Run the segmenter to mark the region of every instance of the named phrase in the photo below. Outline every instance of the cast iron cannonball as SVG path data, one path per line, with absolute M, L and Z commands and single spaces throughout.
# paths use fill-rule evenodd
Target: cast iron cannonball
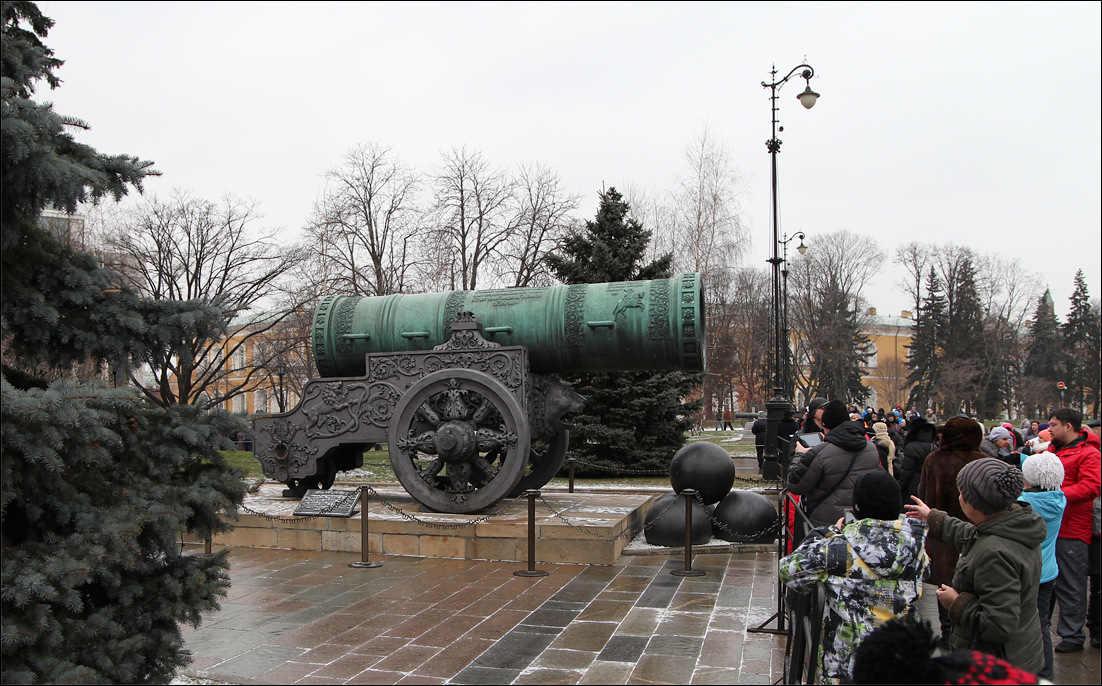
M 666 493 L 654 502 L 645 519 L 645 539 L 648 544 L 662 546 L 685 546 L 685 497 L 674 493 Z M 693 545 L 704 545 L 712 539 L 712 526 L 703 506 L 694 497 L 692 505 L 691 541 Z M 649 526 L 655 519 L 659 521 L 653 526 Z
M 735 470 L 731 456 L 721 447 L 713 443 L 705 441 L 698 441 L 686 445 L 673 456 L 670 466 L 670 475 L 671 485 L 676 493 L 689 488 L 697 491 L 705 504 L 717 503 L 729 492 L 734 482 Z
M 716 507 L 713 515 L 715 520 L 724 524 L 730 531 L 726 531 L 713 523 L 714 535 L 718 538 L 729 541 L 747 543 L 768 543 L 774 541 L 777 533 L 774 525 L 779 516 L 776 507 L 768 498 L 758 493 L 750 491 L 733 490 Z M 767 530 L 767 533 L 759 533 Z

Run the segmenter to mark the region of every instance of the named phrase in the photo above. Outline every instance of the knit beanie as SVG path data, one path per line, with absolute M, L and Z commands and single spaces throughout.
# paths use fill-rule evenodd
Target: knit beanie
M 1020 497 L 1024 483 L 1024 478 L 1020 469 L 995 458 L 984 458 L 967 463 L 957 475 L 957 484 L 961 494 L 967 503 L 984 514 L 991 514 L 1008 509 Z
M 852 684 L 1036 684 L 1042 681 L 1038 677 L 994 656 L 976 651 L 965 651 L 934 657 L 937 644 L 931 623 L 915 619 L 911 614 L 891 619 L 874 629 L 858 643 L 854 652 Z
M 859 518 L 871 518 L 885 520 L 894 520 L 899 516 L 902 510 L 902 501 L 900 489 L 895 479 L 885 471 L 881 469 L 876 469 L 860 476 L 855 483 L 853 494 L 854 501 L 853 506 L 854 514 Z
M 1056 453 L 1048 452 L 1042 452 L 1028 457 L 1022 465 L 1023 476 L 1030 485 L 1048 491 L 1060 490 L 1065 474 L 1063 465 Z
M 825 429 L 833 429 L 850 419 L 849 413 L 844 403 L 836 399 L 830 401 L 825 404 L 822 418 L 822 424 Z
M 1011 437 L 1010 431 L 1006 428 L 1002 426 L 997 426 L 991 430 L 987 439 L 993 443 L 998 440 L 1005 438 Z
M 877 440 L 885 440 L 889 439 L 889 437 L 887 429 L 887 425 L 883 422 L 877 422 L 873 424 L 873 429 Z

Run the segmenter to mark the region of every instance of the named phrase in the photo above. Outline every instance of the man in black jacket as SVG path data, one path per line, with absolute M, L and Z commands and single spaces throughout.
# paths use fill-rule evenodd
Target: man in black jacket
M 896 471 L 895 476 L 898 481 L 904 505 L 911 503 L 910 496 L 918 496 L 918 487 L 926 457 L 934 450 L 937 437 L 937 428 L 920 416 L 916 416 L 912 421 L 908 432 L 905 438 L 899 467 Z
M 824 406 L 822 422 L 826 434 L 822 444 L 804 452 L 794 461 L 787 477 L 790 493 L 803 496 L 802 505 L 813 527 L 827 526 L 836 522 L 853 503 L 853 489 L 857 479 L 863 474 L 880 468 L 879 454 L 874 444 L 867 439 L 862 423 L 850 420 L 845 404 L 833 399 Z

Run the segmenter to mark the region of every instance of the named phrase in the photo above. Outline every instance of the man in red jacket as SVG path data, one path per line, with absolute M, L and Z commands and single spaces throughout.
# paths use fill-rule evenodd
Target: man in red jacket
M 1067 502 L 1056 544 L 1056 554 L 1059 571 L 1053 595 L 1060 608 L 1057 632 L 1063 640 L 1055 648 L 1055 652 L 1066 653 L 1082 651 L 1086 638 L 1084 627 L 1087 604 L 1088 551 L 1093 531 L 1093 501 L 1100 493 L 1100 464 L 1099 437 L 1082 427 L 1082 412 L 1069 408 L 1061 408 L 1053 413 L 1050 422 L 1052 440 L 1049 450 L 1055 452 L 1063 464 L 1065 476 L 1061 488 L 1067 498 Z

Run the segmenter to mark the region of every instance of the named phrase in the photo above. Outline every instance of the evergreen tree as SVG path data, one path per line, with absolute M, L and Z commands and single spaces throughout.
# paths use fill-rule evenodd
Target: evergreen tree
M 1061 328 L 1054 313 L 1054 307 L 1050 292 L 1047 288 L 1045 293 L 1038 299 L 1029 333 L 1022 378 L 1019 384 L 1019 399 L 1028 416 L 1047 417 L 1047 411 L 1059 403 L 1059 392 L 1056 386 L 1059 375 L 1056 366 L 1063 361 L 1062 353 Z
M 946 303 L 942 290 L 940 280 L 931 266 L 925 285 L 926 293 L 916 315 L 914 333 L 908 352 L 907 364 L 910 371 L 907 380 L 909 384 L 913 384 L 909 398 L 909 404 L 919 409 L 929 408 L 938 388 L 942 347 L 944 339 L 942 327 L 944 322 Z
M 1091 415 L 1096 418 L 1099 416 L 1099 405 L 1102 394 L 1102 344 L 1102 313 L 1099 302 L 1095 300 L 1091 308 L 1091 320 L 1088 339 L 1088 350 L 1094 350 L 1093 354 L 1088 356 L 1087 364 L 1082 379 L 1086 406 Z
M 60 85 L 53 71 L 62 64 L 42 42 L 53 24 L 32 2 L 2 3 L 2 270 L 2 338 L 5 345 L 0 404 L 2 481 L 2 683 L 165 682 L 186 660 L 178 622 L 198 623 L 201 611 L 213 609 L 228 583 L 224 553 L 205 558 L 181 554 L 178 539 L 184 531 L 202 536 L 227 528 L 220 516 L 234 511 L 242 496 L 240 484 L 214 448 L 241 427 L 227 414 L 182 407 L 158 409 L 142 401 L 132 388 L 110 389 L 100 382 L 44 381 L 66 375 L 76 364 L 89 362 L 124 367 L 150 350 L 179 347 L 188 331 L 216 331 L 225 324 L 219 311 L 191 303 L 145 301 L 118 285 L 118 275 L 98 267 L 93 257 L 75 252 L 38 225 L 46 205 L 73 212 L 79 202 L 124 194 L 152 172 L 149 163 L 127 156 L 107 156 L 75 141 L 70 132 L 86 126 L 32 100 L 37 84 Z
M 816 301 L 808 310 L 809 331 L 815 332 L 808 339 L 806 344 L 811 358 L 809 376 L 810 394 L 860 404 L 867 398 L 870 389 L 862 383 L 863 368 L 866 363 L 870 341 L 862 332 L 857 317 L 858 305 L 838 287 L 828 284 L 818 291 Z
M 1047 289 L 1038 300 L 1029 337 L 1029 344 L 1025 372 L 1027 376 L 1054 382 L 1058 381 L 1056 369 L 1056 364 L 1060 361 L 1061 349 L 1061 334 L 1060 327 L 1055 315 L 1050 291 Z
M 967 257 L 956 274 L 956 279 L 952 289 L 953 297 L 949 303 L 945 327 L 944 357 L 955 362 L 956 376 L 961 377 L 954 380 L 957 387 L 964 391 L 960 395 L 943 399 L 943 411 L 947 413 L 963 409 L 971 413 L 983 413 L 983 406 L 988 390 L 982 386 L 984 314 L 976 284 L 976 272 L 972 259 Z
M 1073 407 L 1082 408 L 1086 397 L 1085 388 L 1092 385 L 1090 375 L 1099 355 L 1099 348 L 1091 346 L 1093 323 L 1093 314 L 1083 270 L 1079 269 L 1075 275 L 1073 293 L 1070 298 L 1070 310 L 1066 321 L 1063 326 L 1063 356 L 1066 367 L 1066 377 L 1062 379 L 1068 387 L 1068 401 Z
M 693 425 L 692 415 L 699 409 L 700 401 L 682 402 L 699 382 L 699 375 L 688 375 L 676 372 L 626 372 L 586 374 L 570 379 L 587 401 L 584 413 L 576 417 L 576 427 L 571 436 L 571 452 L 578 458 L 603 470 L 665 470 L 674 452 L 684 444 L 684 433 Z M 547 263 L 554 274 L 567 284 L 627 281 L 670 277 L 672 255 L 666 255 L 648 264 L 641 264 L 651 235 L 637 220 L 628 218 L 629 206 L 614 188 L 600 195 L 600 204 L 595 219 L 586 223 L 585 229 L 566 238 L 560 253 L 547 255 Z

